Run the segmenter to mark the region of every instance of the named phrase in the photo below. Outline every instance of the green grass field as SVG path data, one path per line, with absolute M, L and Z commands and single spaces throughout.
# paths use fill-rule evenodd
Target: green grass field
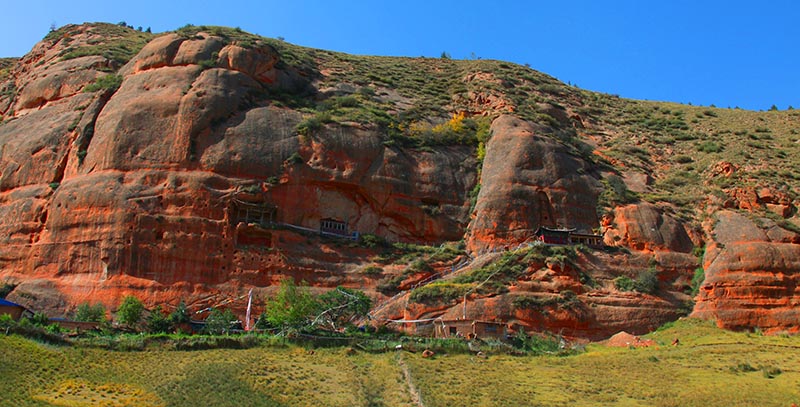
M 175 351 L 159 347 L 143 351 L 111 351 L 99 348 L 51 346 L 15 336 L 0 336 L 0 406 L 408 406 L 417 405 L 414 392 L 425 406 L 477 405 L 514 406 L 612 405 L 619 406 L 787 406 L 800 402 L 800 337 L 770 336 L 722 331 L 709 322 L 686 320 L 647 336 L 660 344 L 656 347 L 633 349 L 590 345 L 585 352 L 572 356 L 515 356 L 490 354 L 484 359 L 469 354 L 437 355 L 426 360 L 417 352 L 362 353 L 348 354 L 344 348 L 323 348 L 311 352 L 299 346 L 266 346 L 236 350 Z M 680 338 L 680 346 L 669 346 L 674 338 Z

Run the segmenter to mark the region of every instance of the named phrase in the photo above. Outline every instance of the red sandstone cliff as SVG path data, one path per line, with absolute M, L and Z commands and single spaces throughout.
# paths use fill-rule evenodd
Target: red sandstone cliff
M 753 220 L 735 212 L 714 212 L 720 206 L 746 211 L 768 210 L 782 219 L 796 219 L 796 201 L 791 194 L 768 189 L 731 189 L 726 200 L 711 196 L 696 215 L 711 217 L 705 231 L 670 205 L 642 201 L 602 208 L 609 213 L 600 220 L 597 209 L 605 175 L 626 170 L 617 160 L 597 161 L 604 153 L 583 154 L 565 140 L 579 137 L 596 146 L 606 128 L 596 119 L 575 114 L 584 103 L 575 93 L 561 93 L 562 104 L 536 103 L 542 121 L 525 120 L 509 90 L 513 85 L 486 72 L 459 73 L 466 91 L 452 96 L 452 109 L 492 117 L 491 132 L 480 169 L 474 144 L 419 146 L 388 143 L 385 124 L 352 121 L 324 122 L 302 135 L 297 128 L 314 114 L 279 101 L 279 94 L 320 102 L 334 94 L 352 95 L 357 87 L 348 83 L 323 91 L 324 81 L 342 67 L 314 71 L 283 61 L 281 52 L 264 42 L 246 43 L 202 31 L 193 36 L 166 34 L 154 38 L 123 66 L 102 54 L 63 59 L 67 36 L 43 41 L 15 65 L 0 97 L 0 280 L 17 285 L 12 298 L 49 314 L 64 314 L 83 301 L 100 301 L 113 310 L 125 295 L 134 294 L 150 305 L 185 301 L 198 308 L 243 294 L 253 286 L 261 299 L 285 276 L 304 279 L 320 290 L 342 285 L 364 289 L 380 302 L 393 293 L 376 289 L 391 278 L 403 280 L 401 290 L 436 272 L 446 272 L 467 255 L 433 265 L 433 271 L 404 274 L 408 267 L 375 258 L 382 250 L 277 225 L 259 224 L 247 216 L 249 209 L 276 222 L 317 230 L 324 219 L 343 221 L 350 231 L 375 235 L 392 242 L 435 244 L 462 239 L 476 261 L 444 281 L 466 274 L 500 258 L 491 251 L 506 251 L 530 243 L 538 226 L 564 226 L 583 232 L 601 231 L 612 250 L 581 250 L 571 262 L 537 260 L 521 264 L 522 273 L 499 292 L 468 294 L 466 311 L 469 318 L 497 318 L 532 329 L 547 329 L 573 336 L 600 338 L 622 330 L 640 333 L 683 315 L 691 308 L 690 287 L 693 270 L 701 265 L 692 252 L 695 247 L 708 246 L 702 264 L 707 274 L 692 315 L 717 319 L 723 327 L 797 331 L 798 234 L 764 217 Z M 409 303 L 407 293 L 381 310 L 382 318 L 463 317 L 463 299 L 433 303 Z M 613 281 L 621 276 L 633 278 L 648 268 L 657 272 L 658 290 L 651 294 L 619 291 Z M 383 85 L 376 85 L 387 111 L 398 116 L 412 113 L 421 102 Z M 69 39 L 72 45 L 100 41 L 93 25 L 71 27 Z M 88 92 L 86 87 L 111 73 L 121 76 L 120 86 Z M 375 264 L 383 269 L 378 273 L 364 271 Z M 647 192 L 647 179 L 635 189 Z

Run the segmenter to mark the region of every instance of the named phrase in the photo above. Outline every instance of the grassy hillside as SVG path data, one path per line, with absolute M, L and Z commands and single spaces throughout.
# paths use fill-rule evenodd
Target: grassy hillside
M 630 183 L 628 176 L 633 174 L 648 175 L 649 179 L 644 185 L 630 186 L 639 191 L 626 199 L 671 204 L 689 221 L 703 216 L 695 210 L 712 197 L 725 198 L 732 187 L 769 186 L 795 199 L 800 195 L 800 111 L 792 110 L 759 112 L 730 108 L 696 106 L 665 102 L 638 101 L 580 89 L 529 68 L 502 61 L 359 56 L 306 48 L 271 39 L 261 39 L 279 50 L 286 62 L 314 77 L 323 93 L 305 99 L 304 111 L 330 121 L 355 121 L 386 126 L 388 138 L 402 136 L 399 140 L 423 145 L 458 143 L 478 146 L 483 137 L 448 137 L 447 132 L 435 132 L 436 126 L 458 112 L 489 117 L 510 113 L 543 125 L 541 131 L 573 147 L 575 154 L 594 162 L 603 175 L 618 174 Z M 721 176 L 713 170 L 722 162 L 732 163 L 736 170 L 731 176 Z M 352 94 L 345 105 L 340 94 Z
M 231 405 L 254 406 L 330 406 L 353 405 L 378 406 L 412 406 L 416 390 L 425 406 L 478 405 L 534 405 L 695 406 L 718 405 L 787 406 L 800 401 L 800 338 L 725 332 L 704 321 L 686 320 L 650 335 L 660 346 L 642 349 L 608 348 L 592 344 L 584 353 L 566 357 L 529 357 L 490 355 L 485 359 L 469 355 L 439 355 L 425 360 L 419 353 L 395 352 L 378 354 L 358 353 L 349 356 L 344 348 L 316 349 L 313 353 L 297 346 L 270 346 L 239 350 L 176 351 L 161 348 L 135 352 L 46 345 L 14 336 L 0 336 L 0 378 L 0 404 L 19 406 L 87 406 L 91 405 L 184 406 L 216 406 Z M 676 336 L 682 341 L 678 347 L 669 345 Z

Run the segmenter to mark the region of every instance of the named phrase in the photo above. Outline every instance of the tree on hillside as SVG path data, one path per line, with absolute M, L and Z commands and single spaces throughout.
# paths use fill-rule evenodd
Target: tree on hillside
M 182 324 L 190 322 L 190 315 L 187 307 L 184 301 L 180 301 L 180 302 L 176 308 L 169 316 L 170 322 L 175 325 Z
M 126 296 L 117 311 L 117 318 L 120 323 L 132 327 L 139 323 L 141 320 L 144 309 L 143 303 L 137 298 L 133 296 Z
M 153 333 L 168 333 L 172 331 L 173 327 L 171 320 L 168 316 L 164 314 L 160 305 L 158 305 L 151 311 L 146 320 L 147 324 L 147 328 L 148 332 Z
M 337 288 L 319 296 L 318 299 L 320 312 L 313 322 L 331 330 L 337 330 L 361 317 L 365 316 L 369 311 L 371 307 L 371 299 L 361 291 L 349 289 L 341 287 Z
M 231 326 L 237 319 L 230 309 L 223 310 L 215 308 L 210 313 L 206 320 L 205 332 L 209 334 L 216 335 L 227 334 L 231 328 Z
M 106 311 L 103 305 L 99 303 L 92 305 L 87 302 L 85 302 L 78 305 L 75 313 L 74 318 L 76 321 L 87 322 L 104 322 L 106 318 Z
M 290 277 L 281 281 L 280 287 L 276 295 L 267 301 L 264 312 L 261 317 L 272 326 L 281 328 L 283 331 L 294 330 L 300 330 L 308 326 L 316 311 L 319 307 L 319 304 L 311 293 L 305 281 L 298 285 Z

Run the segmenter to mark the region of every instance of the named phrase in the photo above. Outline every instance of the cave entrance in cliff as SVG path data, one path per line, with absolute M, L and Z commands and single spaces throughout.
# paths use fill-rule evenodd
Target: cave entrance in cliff
M 234 208 L 234 215 L 232 220 L 234 225 L 241 223 L 250 224 L 255 224 L 266 227 L 275 222 L 276 218 L 277 209 L 274 205 L 264 202 L 249 202 L 238 200 L 233 200 Z

